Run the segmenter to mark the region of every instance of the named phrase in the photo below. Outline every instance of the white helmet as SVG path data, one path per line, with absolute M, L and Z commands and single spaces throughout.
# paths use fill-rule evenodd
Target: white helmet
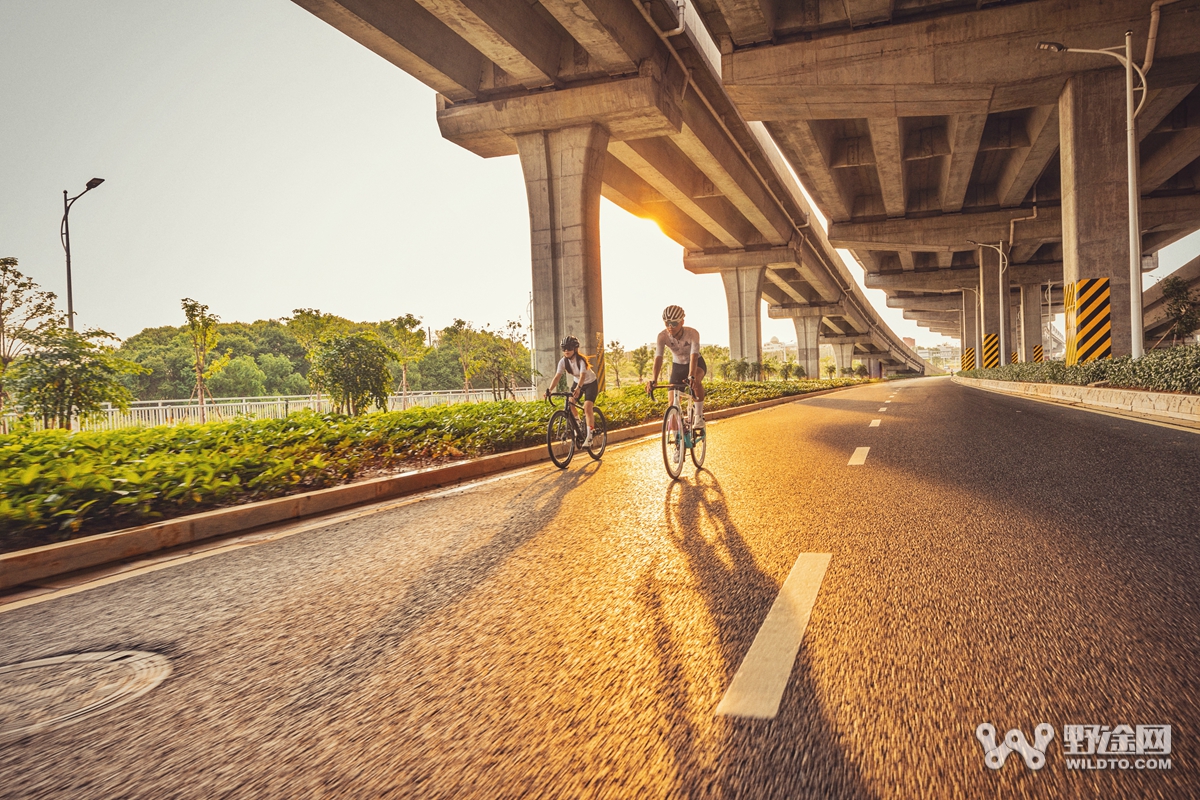
M 684 309 L 676 305 L 670 305 L 663 310 L 662 317 L 664 323 L 675 322 L 679 322 L 683 320 L 685 316 Z

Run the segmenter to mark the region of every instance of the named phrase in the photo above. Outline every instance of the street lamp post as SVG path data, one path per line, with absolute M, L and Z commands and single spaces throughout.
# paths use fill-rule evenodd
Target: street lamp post
M 1096 54 L 1106 55 L 1115 59 L 1125 67 L 1128 189 L 1131 326 L 1132 331 L 1131 344 L 1132 356 L 1135 360 L 1144 354 L 1144 343 L 1142 294 L 1139 175 L 1138 151 L 1136 131 L 1136 119 L 1146 101 L 1148 90 L 1145 73 L 1134 61 L 1132 55 L 1132 32 L 1128 29 L 1125 33 L 1124 56 L 1115 51 L 1120 50 L 1120 46 L 1098 50 L 1068 47 L 1058 42 L 1039 42 L 1036 47 L 1044 51 Z M 1141 81 L 1142 98 L 1135 108 L 1133 76 L 1135 70 Z
M 63 190 L 64 202 L 64 213 L 60 227 L 60 236 L 66 256 L 67 290 L 68 318 L 68 328 L 74 332 L 74 319 L 71 260 L 68 217 L 70 209 L 73 203 L 89 191 L 97 187 L 105 181 L 101 178 L 93 178 L 87 182 L 85 190 L 73 198 L 69 198 L 67 190 Z
M 994 245 L 977 242 L 969 239 L 968 243 L 978 247 L 987 247 L 996 251 L 999 256 L 998 289 L 999 308 L 998 315 L 999 345 L 1001 361 L 1006 357 L 1006 334 L 1007 322 L 1004 318 L 1006 309 L 1005 305 L 1009 300 L 1008 293 L 1005 289 L 1004 276 L 1008 263 L 1008 259 L 1003 247 L 1003 242 L 998 245 Z M 982 257 L 980 263 L 980 272 L 982 277 Z M 982 307 L 982 297 L 980 296 L 980 304 Z M 982 325 L 982 318 L 979 323 Z

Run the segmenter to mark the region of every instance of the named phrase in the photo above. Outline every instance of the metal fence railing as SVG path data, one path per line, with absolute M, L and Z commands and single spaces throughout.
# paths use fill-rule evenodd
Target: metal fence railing
M 121 428 L 184 424 L 197 424 L 201 422 L 201 408 L 196 400 L 164 400 L 160 401 L 134 401 L 126 411 L 110 407 L 76 424 L 77 430 L 109 430 Z M 207 421 L 227 420 L 239 417 L 280 419 L 293 412 L 308 409 L 320 412 L 333 411 L 333 404 L 328 395 L 216 398 L 204 404 L 204 416 Z M 416 392 L 391 395 L 388 400 L 388 411 L 419 406 L 426 407 L 458 403 L 491 401 L 496 398 L 490 389 L 466 391 L 461 390 Z M 535 388 L 521 386 L 508 395 L 509 400 L 514 393 L 517 400 L 527 401 L 535 399 Z M 10 428 L 20 417 L 6 413 L 4 420 Z

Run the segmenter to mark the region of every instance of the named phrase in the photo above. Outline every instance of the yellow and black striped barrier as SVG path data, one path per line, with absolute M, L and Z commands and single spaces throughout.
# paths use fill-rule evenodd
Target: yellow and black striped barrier
M 1109 278 L 1094 278 L 1080 280 L 1067 286 L 1063 296 L 1066 315 L 1067 341 L 1066 363 L 1069 365 L 1112 357 L 1111 332 L 1111 290 Z
M 1033 349 L 1033 363 L 1040 363 L 1044 361 L 1044 352 L 1042 344 L 1036 344 Z
M 1018 351 L 1013 351 L 1011 354 L 1009 363 L 1012 364 L 1018 363 Z
M 998 334 L 985 334 L 983 344 L 983 369 L 989 369 L 1000 366 L 1000 360 L 999 339 Z
M 975 369 L 975 348 L 969 347 L 963 350 L 961 355 L 960 364 L 962 370 L 966 371 Z

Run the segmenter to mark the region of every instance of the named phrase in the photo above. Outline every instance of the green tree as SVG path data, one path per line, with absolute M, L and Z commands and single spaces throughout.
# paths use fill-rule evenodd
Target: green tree
M 780 372 L 782 365 L 776 357 L 772 356 L 764 360 L 760 365 L 760 369 L 763 380 L 769 380 Z
M 9 398 L 5 381 L 8 369 L 21 355 L 28 351 L 31 339 L 54 327 L 65 325 L 65 316 L 55 308 L 56 295 L 40 289 L 36 283 L 17 269 L 18 259 L 10 257 L 0 258 L 0 432 L 7 432 L 7 426 L 2 417 L 5 405 Z
M 379 329 L 384 341 L 396 354 L 395 362 L 401 370 L 400 386 L 403 397 L 403 405 L 407 408 L 407 395 L 409 390 L 408 371 L 409 366 L 423 359 L 431 349 L 427 346 L 425 334 L 421 327 L 421 319 L 411 314 L 406 314 L 397 318 L 379 323 Z
M 831 363 L 823 364 L 824 371 L 828 378 L 828 379 L 832 380 L 836 374 L 837 370 L 836 366 L 831 359 Z
M 20 409 L 41 419 L 45 427 L 70 428 L 72 419 L 101 411 L 105 402 L 126 410 L 133 398 L 121 380 L 122 375 L 146 370 L 140 365 L 117 356 L 114 348 L 103 343 L 116 338 L 112 334 L 97 330 L 80 333 L 61 328 L 51 328 L 29 336 L 28 341 L 32 349 L 14 362 L 11 373 L 11 381 Z
M 304 376 L 296 372 L 294 363 L 288 356 L 268 352 L 258 356 L 257 363 L 264 376 L 264 394 L 275 396 L 304 395 L 309 394 L 309 386 Z
M 1155 344 L 1155 349 L 1168 335 L 1172 335 L 1172 345 L 1179 340 L 1184 339 L 1200 327 L 1200 304 L 1192 297 L 1188 283 L 1173 275 L 1162 280 L 1160 284 L 1165 302 L 1165 314 L 1172 324 L 1168 330 Z
M 210 380 L 208 386 L 217 397 L 259 397 L 266 393 L 267 376 L 251 355 L 242 355 L 230 360 L 222 371 Z
M 647 345 L 642 345 L 630 352 L 630 360 L 634 370 L 640 382 L 644 380 L 648 368 L 653 360 L 654 354 L 653 350 Z
M 730 355 L 729 348 L 717 345 L 703 345 L 701 348 L 701 354 L 704 358 L 707 366 L 707 374 L 714 376 L 720 375 L 727 377 L 728 370 L 725 365 L 729 363 Z
M 611 366 L 617 389 L 621 388 L 620 377 L 620 368 L 629 358 L 624 348 L 618 340 L 613 340 L 609 342 L 607 350 L 607 364 Z
M 201 423 L 206 421 L 205 400 L 212 398 L 206 382 L 220 372 L 230 360 L 229 353 L 215 358 L 211 358 L 219 340 L 216 328 L 219 318 L 214 314 L 209 313 L 207 305 L 185 297 L 181 302 L 187 321 L 187 331 L 192 350 L 193 359 L 192 366 L 195 376 L 195 382 L 192 396 L 199 399 Z
M 860 361 L 854 369 L 854 373 L 857 377 L 864 378 L 869 377 L 869 371 L 867 367 L 863 364 Z
M 382 340 L 376 332 L 367 330 L 341 334 L 335 333 L 321 340 L 313 356 L 313 367 L 310 373 L 310 382 L 315 378 L 319 386 L 329 393 L 339 411 L 351 415 L 363 414 L 372 402 L 386 410 L 391 378 L 388 363 L 397 356 Z
M 474 328 L 472 324 L 460 319 L 455 319 L 454 323 L 441 332 L 441 345 L 449 348 L 455 353 L 462 376 L 462 390 L 471 391 L 471 379 L 479 374 L 486 367 L 486 353 L 489 343 L 487 338 Z
M 350 332 L 355 326 L 348 319 L 312 308 L 293 309 L 293 316 L 286 319 L 287 330 L 297 340 L 304 351 L 305 359 L 312 365 L 314 355 L 324 338 L 330 338 L 338 334 Z

